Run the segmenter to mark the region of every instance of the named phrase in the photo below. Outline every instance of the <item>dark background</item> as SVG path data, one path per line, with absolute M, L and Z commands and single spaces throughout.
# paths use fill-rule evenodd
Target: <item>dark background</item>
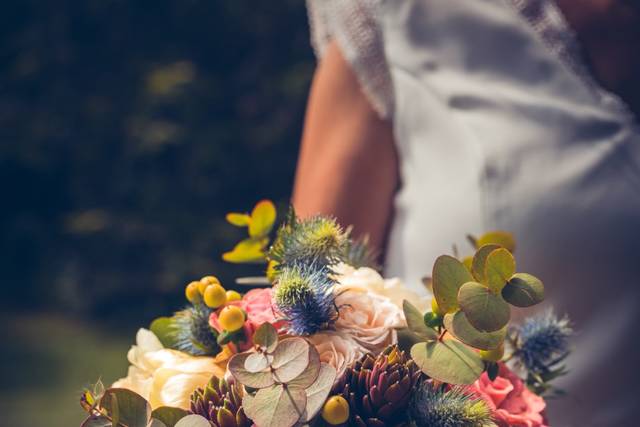
M 0 258 L 2 289 L 0 308 L 0 425 L 64 427 L 77 425 L 83 415 L 77 403 L 80 389 L 101 376 L 106 384 L 126 374 L 126 353 L 139 326 L 147 326 L 152 318 L 180 308 L 185 283 L 207 274 L 217 274 L 227 286 L 247 269 L 223 263 L 220 258 L 244 233 L 224 223 L 224 214 L 231 210 L 246 211 L 260 198 L 271 198 L 284 208 L 289 197 L 309 83 L 314 64 L 303 0 L 268 2 L 241 0 L 48 0 L 3 1 L 0 12 Z

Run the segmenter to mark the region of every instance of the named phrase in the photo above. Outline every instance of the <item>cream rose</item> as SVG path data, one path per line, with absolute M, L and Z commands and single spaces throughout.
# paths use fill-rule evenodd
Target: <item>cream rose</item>
M 164 406 L 179 407 L 185 409 L 189 408 L 190 396 L 196 388 L 204 386 L 214 376 L 224 377 L 225 369 L 216 363 L 216 359 L 211 357 L 195 357 L 179 351 L 164 348 L 160 341 L 150 330 L 140 329 L 136 336 L 136 343 L 128 352 L 128 359 L 131 364 L 128 372 L 128 376 L 115 382 L 111 387 L 129 389 L 139 394 L 149 401 L 153 408 Z
M 408 300 L 420 310 L 423 312 L 430 310 L 430 305 L 431 297 L 426 295 L 422 296 L 406 287 L 402 281 L 398 278 L 384 279 L 375 269 L 364 267 L 356 269 L 346 264 L 340 264 L 333 268 L 335 274 L 334 278 L 339 283 L 338 290 L 343 289 L 354 289 L 363 290 L 374 293 L 388 299 L 394 304 L 402 309 L 403 300 Z
M 320 356 L 320 360 L 334 367 L 337 372 L 337 378 L 340 378 L 347 368 L 366 353 L 368 351 L 360 345 L 353 339 L 336 331 L 325 331 L 308 337 L 309 342 L 316 348 Z
M 393 303 L 389 299 L 363 289 L 354 288 L 343 290 L 339 290 L 336 299 L 336 304 L 339 309 L 339 316 L 336 322 L 336 330 L 352 337 L 359 344 L 369 351 L 378 353 L 388 346 L 397 342 L 397 335 L 395 328 L 403 327 L 405 323 L 403 313 L 400 307 Z

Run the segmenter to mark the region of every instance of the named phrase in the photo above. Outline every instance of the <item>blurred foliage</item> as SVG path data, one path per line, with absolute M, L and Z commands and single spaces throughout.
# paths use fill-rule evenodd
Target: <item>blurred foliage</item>
M 227 211 L 248 211 L 259 198 L 269 197 L 282 207 L 289 197 L 308 87 L 314 63 L 310 47 L 304 1 L 261 2 L 242 0 L 59 0 L 49 1 L 24 0 L 4 2 L 0 22 L 0 174 L 2 208 L 0 212 L 0 254 L 4 295 L 1 304 L 24 309 L 58 309 L 102 318 L 118 316 L 145 319 L 179 307 L 186 282 L 213 273 L 228 283 L 247 269 L 221 262 L 221 253 L 242 237 L 242 231 L 228 225 L 223 217 Z

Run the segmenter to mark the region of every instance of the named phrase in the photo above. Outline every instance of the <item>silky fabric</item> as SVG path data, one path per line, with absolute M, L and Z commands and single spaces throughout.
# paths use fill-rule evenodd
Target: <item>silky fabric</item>
M 619 100 L 596 87 L 562 60 L 507 0 L 383 0 L 379 15 L 382 37 L 394 93 L 393 126 L 400 161 L 401 187 L 395 200 L 395 211 L 387 248 L 386 275 L 402 277 L 414 289 L 426 292 L 419 280 L 430 273 L 435 258 L 456 248 L 462 254 L 473 253 L 464 235 L 499 229 L 514 232 L 518 245 L 515 252 L 518 270 L 538 275 L 546 284 L 547 304 L 553 305 L 559 314 L 568 313 L 578 331 L 572 356 L 567 362 L 572 373 L 557 382 L 569 395 L 548 403 L 551 426 L 609 427 L 638 426 L 633 410 L 640 395 L 640 335 L 640 131 L 634 118 Z

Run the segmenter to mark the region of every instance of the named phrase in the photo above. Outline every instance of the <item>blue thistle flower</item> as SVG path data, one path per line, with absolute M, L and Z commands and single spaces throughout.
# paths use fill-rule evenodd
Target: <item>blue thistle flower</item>
M 335 299 L 333 293 L 333 282 L 329 278 L 326 268 L 313 264 L 308 265 L 296 264 L 296 265 L 284 267 L 280 272 L 274 291 L 274 300 L 278 308 L 288 319 L 290 332 L 297 335 L 309 335 L 325 328 L 335 320 L 337 312 L 335 306 Z
M 190 306 L 178 312 L 172 317 L 170 337 L 174 344 L 173 348 L 195 356 L 215 355 L 221 350 L 217 342 L 217 332 L 209 325 L 209 317 L 213 310 L 199 303 L 198 305 Z
M 512 341 L 515 347 L 514 356 L 528 371 L 538 374 L 549 372 L 569 354 L 570 340 L 574 332 L 567 317 L 558 318 L 552 310 L 548 310 L 537 316 L 526 319 L 523 323 L 512 331 Z
M 276 239 L 269 253 L 269 258 L 277 262 L 280 269 L 293 264 L 308 264 L 312 263 L 322 266 L 328 266 L 341 261 L 347 253 L 349 241 L 348 232 L 343 230 L 333 218 L 319 216 L 300 220 L 296 218 L 294 214 L 290 214 L 288 220 L 280 229 Z
M 409 415 L 413 425 L 417 427 L 495 427 L 492 417 L 491 409 L 483 399 L 461 387 L 455 387 L 448 390 L 441 386 L 435 386 L 433 382 L 428 381 L 422 383 L 416 390 L 409 405 Z

